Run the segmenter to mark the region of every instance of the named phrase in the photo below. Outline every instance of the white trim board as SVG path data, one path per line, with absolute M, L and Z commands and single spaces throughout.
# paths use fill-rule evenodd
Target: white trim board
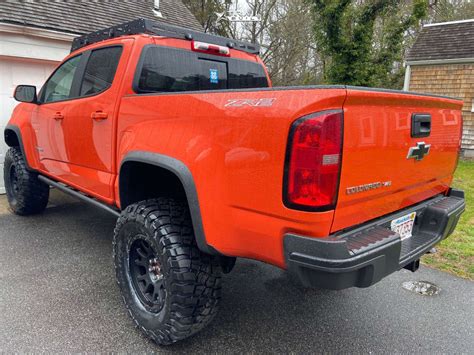
M 473 63 L 474 65 L 474 57 L 469 57 L 471 58 L 462 58 L 444 59 L 422 60 L 407 61 L 406 64 L 411 66 L 422 65 L 432 65 L 447 64 L 445 65 L 452 64 L 460 64 Z
M 422 27 L 430 27 L 441 26 L 445 25 L 456 24 L 465 23 L 474 22 L 474 19 L 469 19 L 465 20 L 461 20 L 445 22 L 435 23 L 427 24 Z
M 74 38 L 80 35 L 45 29 L 37 27 L 18 25 L 0 22 L 0 32 L 20 34 L 36 37 L 39 37 L 64 41 L 68 42 L 72 42 Z

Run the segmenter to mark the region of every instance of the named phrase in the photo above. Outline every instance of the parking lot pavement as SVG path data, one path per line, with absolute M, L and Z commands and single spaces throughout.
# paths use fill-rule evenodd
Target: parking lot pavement
M 67 198 L 55 190 L 51 199 L 51 204 L 43 215 L 25 218 L 6 213 L 4 206 L 0 208 L 0 352 L 68 352 L 91 351 L 207 353 L 212 352 L 294 352 L 299 353 L 320 352 L 461 353 L 474 353 L 474 283 L 434 270 L 423 268 L 415 274 L 407 271 L 397 272 L 369 289 L 350 289 L 341 291 L 307 290 L 295 286 L 282 270 L 254 261 L 240 260 L 232 273 L 225 276 L 221 309 L 211 326 L 191 339 L 167 348 L 161 348 L 149 341 L 134 327 L 125 310 L 115 282 L 111 254 L 111 240 L 115 219 L 104 212 Z M 439 295 L 431 297 L 417 295 L 401 288 L 401 283 L 408 280 L 428 280 L 442 288 Z M 5 197 L 0 195 L 0 205 L 5 206 Z

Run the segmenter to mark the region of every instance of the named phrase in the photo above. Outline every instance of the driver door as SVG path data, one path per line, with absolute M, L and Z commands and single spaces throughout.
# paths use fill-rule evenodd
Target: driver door
M 69 59 L 59 66 L 44 85 L 39 95 L 40 102 L 32 116 L 32 124 L 36 134 L 37 142 L 36 147 L 42 169 L 46 172 L 59 178 L 64 178 L 64 174 L 69 172 L 69 168 L 64 164 L 58 164 L 58 162 L 67 161 L 68 154 L 64 139 L 63 124 L 64 117 L 68 116 L 70 99 L 73 94 L 73 86 L 75 79 L 78 80 L 77 75 L 79 66 L 82 58 L 82 54 Z
M 37 108 L 36 122 L 40 162 L 47 173 L 64 182 L 108 203 L 113 203 L 114 159 L 113 134 L 116 101 L 119 96 L 120 80 L 113 80 L 117 77 L 116 72 L 125 69 L 126 61 L 121 60 L 123 50 L 130 50 L 130 46 L 123 45 L 125 40 L 118 40 L 118 43 L 91 49 L 64 62 L 49 79 L 40 93 L 40 104 Z

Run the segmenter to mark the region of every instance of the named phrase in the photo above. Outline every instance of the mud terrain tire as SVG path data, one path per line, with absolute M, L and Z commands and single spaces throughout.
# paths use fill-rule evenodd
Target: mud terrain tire
M 12 147 L 7 152 L 5 156 L 4 169 L 4 180 L 8 202 L 12 211 L 16 214 L 25 216 L 40 213 L 44 211 L 48 203 L 49 195 L 49 186 L 38 179 L 38 174 L 28 169 L 23 155 L 21 151 L 18 147 Z
M 217 311 L 221 295 L 221 269 L 210 256 L 201 252 L 196 245 L 187 204 L 168 198 L 158 198 L 132 204 L 123 211 L 116 224 L 113 243 L 114 259 L 117 280 L 126 307 L 137 326 L 149 337 L 160 345 L 168 345 L 193 335 L 210 323 Z

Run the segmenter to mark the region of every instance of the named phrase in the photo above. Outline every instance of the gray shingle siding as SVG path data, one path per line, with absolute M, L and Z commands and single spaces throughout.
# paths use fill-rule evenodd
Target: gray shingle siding
M 153 11 L 154 0 L 122 1 L 51 1 L 37 0 L 35 1 L 0 1 L 0 22 L 36 27 L 76 34 L 83 34 L 139 18 L 149 19 L 200 31 L 204 29 L 180 0 L 160 0 L 160 11 L 163 16 L 162 18 L 156 16 Z
M 474 20 L 468 22 L 448 23 L 440 25 L 430 26 L 425 26 L 421 31 L 414 45 L 406 58 L 408 62 L 432 60 L 459 59 L 470 58 L 474 58 Z

